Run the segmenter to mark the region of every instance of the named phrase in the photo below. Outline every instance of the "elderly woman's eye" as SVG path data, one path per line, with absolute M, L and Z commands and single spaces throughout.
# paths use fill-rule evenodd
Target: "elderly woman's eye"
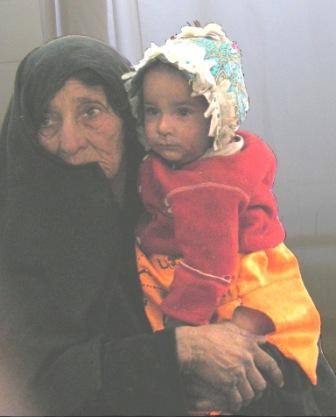
M 41 123 L 40 124 L 40 129 L 42 129 L 50 127 L 52 124 L 53 123 L 50 117 L 51 116 L 44 116 L 44 117 Z
M 108 108 L 102 105 L 96 103 L 89 105 L 83 106 L 80 111 L 79 114 L 78 122 L 82 123 L 84 127 L 85 126 L 86 126 L 90 128 L 99 128 L 105 119 L 105 118 L 109 113 Z
M 58 128 L 58 123 L 56 119 L 52 117 L 48 114 L 43 117 L 39 127 L 39 135 L 47 138 L 53 136 L 56 132 Z
M 100 114 L 102 111 L 103 110 L 98 107 L 92 107 L 85 109 L 83 112 L 83 117 L 86 118 L 93 118 Z

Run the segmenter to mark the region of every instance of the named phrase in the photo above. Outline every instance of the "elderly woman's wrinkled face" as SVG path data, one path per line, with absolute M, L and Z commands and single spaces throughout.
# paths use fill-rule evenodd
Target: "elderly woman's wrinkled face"
M 119 169 L 123 155 L 123 126 L 122 119 L 115 114 L 108 102 L 102 86 L 89 86 L 75 79 L 69 79 L 57 93 L 51 101 L 39 130 L 39 142 L 49 152 L 58 156 L 68 163 L 74 165 L 80 165 L 93 162 L 97 162 L 108 178 L 113 178 Z

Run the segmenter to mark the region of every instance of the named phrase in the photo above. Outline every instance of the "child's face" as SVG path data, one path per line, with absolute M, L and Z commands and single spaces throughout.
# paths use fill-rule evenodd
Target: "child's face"
M 186 78 L 177 69 L 165 65 L 161 65 L 149 69 L 144 76 L 143 87 L 144 109 L 144 125 L 148 143 L 153 151 L 166 160 L 177 164 L 182 165 L 195 160 L 202 156 L 209 147 L 211 143 L 208 135 L 210 121 L 203 116 L 206 109 L 206 103 L 204 97 L 191 97 L 191 89 Z

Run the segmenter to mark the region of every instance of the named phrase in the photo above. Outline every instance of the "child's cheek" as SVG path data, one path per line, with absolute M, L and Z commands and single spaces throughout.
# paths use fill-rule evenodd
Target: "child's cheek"
M 146 122 L 144 128 L 145 126 L 145 132 L 147 140 L 148 143 L 151 144 L 154 136 L 154 128 L 152 123 Z

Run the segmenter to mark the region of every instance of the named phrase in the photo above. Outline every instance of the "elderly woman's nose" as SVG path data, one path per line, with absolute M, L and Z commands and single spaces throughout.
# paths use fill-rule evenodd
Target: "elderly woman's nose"
M 64 121 L 59 133 L 60 143 L 60 147 L 63 152 L 72 154 L 75 153 L 82 148 L 86 147 L 87 143 L 84 132 L 81 126 L 74 119 L 70 118 Z

